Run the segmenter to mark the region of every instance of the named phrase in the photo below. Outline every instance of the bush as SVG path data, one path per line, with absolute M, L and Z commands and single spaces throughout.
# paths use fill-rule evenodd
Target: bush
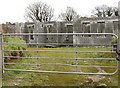
M 4 54 L 5 56 L 9 56 L 11 57 L 6 57 L 5 60 L 5 62 L 7 62 L 11 60 L 12 59 L 20 59 L 18 58 L 30 55 L 29 53 L 21 51 L 22 50 L 26 50 L 27 49 L 27 45 L 26 45 L 24 40 L 19 37 L 4 37 L 4 42 L 7 44 L 4 45 L 4 49 L 8 51 L 4 51 L 6 52 Z M 19 51 L 9 51 L 10 50 L 21 50 Z
M 114 45 L 112 44 L 117 44 L 117 39 L 115 38 L 113 38 L 110 43 L 110 44 Z

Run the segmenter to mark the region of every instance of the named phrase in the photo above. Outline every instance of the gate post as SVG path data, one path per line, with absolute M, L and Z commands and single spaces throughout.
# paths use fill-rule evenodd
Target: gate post
M 118 3 L 118 38 L 117 45 L 117 49 L 118 59 L 117 57 L 118 61 L 118 88 L 120 87 L 120 0 Z
M 2 51 L 2 34 L 0 32 L 0 88 L 2 87 L 2 78 L 3 68 L 3 64 Z

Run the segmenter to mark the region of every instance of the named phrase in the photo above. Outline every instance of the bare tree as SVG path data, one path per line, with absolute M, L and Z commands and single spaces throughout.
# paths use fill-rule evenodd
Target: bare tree
M 103 5 L 101 6 L 102 16 L 105 17 L 106 17 L 106 13 L 108 10 L 108 6 L 107 5 Z
M 117 7 L 113 7 L 113 11 L 115 16 L 118 16 L 118 8 Z
M 38 2 L 36 2 L 28 6 L 25 10 L 25 17 L 28 21 L 32 21 L 35 22 L 36 21 L 43 22 L 52 21 L 50 20 L 54 17 L 53 16 L 54 9 L 52 8 L 48 5 L 47 4 L 40 1 Z
M 107 7 L 106 11 L 106 15 L 109 17 L 112 16 L 113 12 L 113 7 Z
M 79 18 L 79 14 L 78 16 L 77 13 L 72 7 L 67 7 L 64 11 L 63 10 L 59 16 L 60 19 L 64 21 L 72 21 L 76 19 L 77 18 Z
M 93 16 L 94 15 L 98 17 L 102 17 L 102 12 L 100 7 L 95 7 L 93 11 L 92 9 Z
M 109 17 L 113 15 L 114 13 L 116 17 L 117 15 L 117 11 L 118 11 L 115 7 L 111 7 L 106 5 L 100 5 L 102 6 L 98 6 L 93 9 L 95 10 L 92 10 L 93 15 L 94 15 L 98 17 Z

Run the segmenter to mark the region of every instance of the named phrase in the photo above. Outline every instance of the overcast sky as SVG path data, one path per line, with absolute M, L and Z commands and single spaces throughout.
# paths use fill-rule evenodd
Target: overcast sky
M 55 16 L 57 17 L 58 14 L 61 13 L 61 9 L 65 9 L 68 6 L 70 6 L 74 8 L 79 15 L 84 16 L 90 16 L 91 14 L 91 10 L 96 6 L 102 5 L 104 4 L 110 6 L 116 6 L 117 8 L 118 4 L 118 3 L 120 0 L 40 0 L 44 2 L 45 2 L 50 5 L 54 8 Z M 25 22 L 24 16 L 25 10 L 26 7 L 30 4 L 37 1 L 41 1 L 39 0 L 0 0 L 0 23 L 7 22 Z

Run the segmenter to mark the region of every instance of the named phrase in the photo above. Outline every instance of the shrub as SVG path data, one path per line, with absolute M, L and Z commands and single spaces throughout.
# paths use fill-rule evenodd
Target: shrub
M 4 55 L 6 56 L 10 56 L 11 57 L 6 57 L 5 60 L 7 62 L 11 60 L 12 59 L 20 59 L 18 58 L 30 55 L 29 53 L 21 51 L 22 50 L 26 50 L 27 49 L 27 45 L 26 45 L 24 40 L 19 37 L 15 37 L 17 36 L 13 37 L 4 37 L 4 42 L 7 44 L 4 45 L 4 49 L 8 51 L 6 51 L 5 51 Z M 10 50 L 21 50 L 19 51 L 9 51 Z
M 110 44 L 114 45 L 112 44 L 117 44 L 117 39 L 115 38 L 113 38 L 110 43 Z

